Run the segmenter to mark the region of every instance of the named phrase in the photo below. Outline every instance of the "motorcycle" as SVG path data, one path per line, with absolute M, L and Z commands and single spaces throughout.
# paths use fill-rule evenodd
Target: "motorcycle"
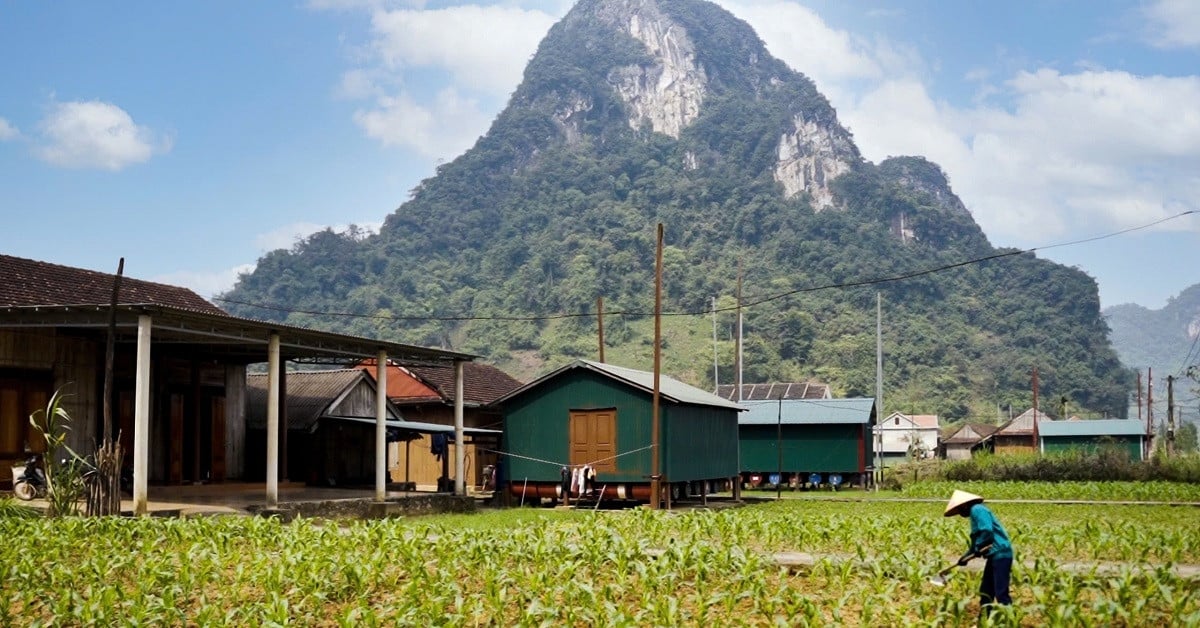
M 25 462 L 23 466 L 12 466 L 13 482 L 13 492 L 16 497 L 24 501 L 28 501 L 46 496 L 48 485 L 43 466 L 42 465 L 42 454 L 32 454 Z

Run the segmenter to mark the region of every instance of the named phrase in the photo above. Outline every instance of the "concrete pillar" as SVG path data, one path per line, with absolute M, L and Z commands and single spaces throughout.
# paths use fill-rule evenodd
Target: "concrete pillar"
M 455 495 L 465 495 L 465 455 L 464 432 L 464 361 L 455 361 L 455 389 L 454 410 L 455 432 Z
M 135 515 L 148 515 L 148 503 L 147 476 L 149 468 L 150 386 L 151 330 L 151 317 L 147 315 L 139 315 L 137 333 L 134 415 L 134 435 L 133 454 L 134 478 L 133 495 Z
M 279 430 L 280 364 L 280 336 L 276 333 L 272 333 L 269 338 L 268 351 L 268 373 L 266 455 L 266 507 L 272 509 L 278 506 L 279 456 Z
M 385 350 L 380 350 L 377 355 L 376 384 L 376 419 L 375 442 L 375 500 L 381 502 L 385 500 L 387 466 L 386 445 L 387 393 L 387 354 Z

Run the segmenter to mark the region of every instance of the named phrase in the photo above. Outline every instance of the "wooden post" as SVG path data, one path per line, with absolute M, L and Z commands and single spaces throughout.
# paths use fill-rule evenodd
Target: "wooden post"
M 119 259 L 117 273 L 115 277 L 110 307 L 105 354 L 105 366 L 103 388 L 103 431 L 101 441 L 105 442 L 112 438 L 113 431 L 112 410 L 112 400 L 113 374 L 115 357 L 116 311 L 119 300 L 119 295 L 121 280 L 123 274 L 124 258 Z
M 464 413 L 464 362 L 458 359 L 454 362 L 455 376 L 455 389 L 454 410 L 455 432 L 455 495 L 465 495 L 465 476 Z
M 279 426 L 280 360 L 280 337 L 278 333 L 270 333 L 268 347 L 268 373 L 266 455 L 266 507 L 272 509 L 278 507 L 279 459 Z
M 134 458 L 134 485 L 133 489 L 134 511 L 136 515 L 148 515 L 147 477 L 149 464 L 150 370 L 152 321 L 150 316 L 142 314 L 138 316 L 135 391 Z
M 387 367 L 387 351 L 380 349 L 376 359 L 376 408 L 375 445 L 375 501 L 380 502 L 385 500 L 387 466 L 386 449 Z

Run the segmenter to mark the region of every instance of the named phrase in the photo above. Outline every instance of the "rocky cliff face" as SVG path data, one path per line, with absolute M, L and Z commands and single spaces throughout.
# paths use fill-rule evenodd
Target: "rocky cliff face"
M 617 14 L 624 20 L 619 26 L 629 35 L 643 44 L 652 59 L 651 63 L 617 68 L 610 75 L 610 80 L 628 109 L 630 126 L 637 131 L 647 124 L 654 131 L 677 139 L 683 129 L 699 116 L 706 91 L 707 78 L 704 69 L 697 62 L 694 43 L 684 28 L 667 17 L 653 1 L 623 2 L 624 11 Z
M 823 209 L 834 205 L 834 198 L 828 182 L 851 170 L 852 164 L 843 157 L 854 152 L 848 138 L 838 136 L 827 128 L 813 121 L 804 119 L 803 115 L 797 114 L 794 118 L 794 128 L 780 137 L 777 162 L 774 173 L 775 179 L 782 184 L 786 196 L 791 197 L 803 192 L 811 194 L 815 208 Z
M 746 104 L 752 108 L 773 100 L 772 107 L 786 111 L 772 134 L 777 140 L 775 160 L 763 173 L 777 181 L 787 199 L 807 192 L 817 210 L 836 205 L 830 182 L 853 168 L 860 158 L 849 134 L 838 124 L 836 114 L 806 78 L 773 59 L 749 28 L 721 9 L 708 5 L 706 15 L 696 16 L 688 13 L 672 0 L 586 0 L 575 7 L 547 39 L 578 48 L 592 46 L 587 37 L 599 37 L 617 47 L 625 39 L 639 52 L 637 61 L 596 67 L 611 93 L 601 97 L 586 87 L 554 85 L 550 97 L 529 85 L 522 85 L 523 97 L 513 101 L 517 106 L 552 107 L 551 117 L 563 141 L 576 145 L 587 133 L 588 121 L 604 115 L 603 98 L 619 103 L 625 125 L 635 133 L 654 132 L 681 141 L 686 131 L 706 114 L 711 96 L 752 88 L 753 100 Z M 739 55 L 714 52 L 730 34 L 730 24 L 736 24 L 750 35 Z M 690 149 L 684 152 L 684 167 L 692 171 L 700 167 L 699 151 Z M 598 36 L 592 29 L 601 24 L 608 32 Z M 594 57 L 581 57 L 576 63 L 594 63 Z M 545 48 L 561 48 L 553 41 Z

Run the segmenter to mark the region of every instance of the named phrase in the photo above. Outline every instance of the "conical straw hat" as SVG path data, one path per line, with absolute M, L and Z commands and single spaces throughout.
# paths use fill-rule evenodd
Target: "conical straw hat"
M 944 515 L 948 517 L 953 515 L 958 508 L 964 505 L 983 501 L 983 497 L 961 490 L 955 490 L 947 505 Z

